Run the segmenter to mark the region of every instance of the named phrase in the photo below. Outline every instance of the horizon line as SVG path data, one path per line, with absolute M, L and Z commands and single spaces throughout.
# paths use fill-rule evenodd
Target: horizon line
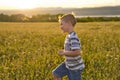
M 84 7 L 58 7 L 60 6 L 56 7 L 37 7 L 25 9 L 14 8 L 6 9 L 8 8 L 4 9 L 0 8 L 0 10 L 30 10 L 40 8 L 64 8 L 62 9 L 66 8 L 70 9 L 68 8 L 73 8 L 77 9 L 77 8 L 81 9 L 88 8 L 96 8 L 109 7 L 115 7 L 120 6 L 120 5 L 112 5 L 110 6 L 100 6 L 92 7 L 94 6 Z

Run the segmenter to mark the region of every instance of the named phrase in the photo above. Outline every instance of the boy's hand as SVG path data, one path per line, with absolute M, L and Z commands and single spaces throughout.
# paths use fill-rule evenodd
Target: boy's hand
M 58 53 L 60 55 L 64 55 L 64 50 L 59 50 Z

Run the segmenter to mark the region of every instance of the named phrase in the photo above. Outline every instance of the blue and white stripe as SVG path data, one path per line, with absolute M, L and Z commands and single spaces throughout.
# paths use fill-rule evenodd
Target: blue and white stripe
M 68 51 L 81 50 L 81 46 L 80 41 L 76 33 L 74 32 L 71 33 L 66 36 L 66 37 L 64 45 L 64 49 Z M 65 58 L 66 67 L 71 70 L 82 70 L 85 66 L 83 62 L 83 58 L 82 60 L 81 56 L 70 57 L 66 56 L 65 55 L 66 60 Z

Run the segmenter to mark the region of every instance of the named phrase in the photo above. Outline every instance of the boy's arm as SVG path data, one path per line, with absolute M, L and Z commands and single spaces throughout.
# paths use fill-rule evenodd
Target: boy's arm
M 61 55 L 70 56 L 72 57 L 80 55 L 81 51 L 81 45 L 78 37 L 76 36 L 78 35 L 72 35 L 69 39 L 70 45 L 71 46 L 69 46 L 71 50 L 70 51 L 64 50 L 62 50 L 58 52 L 60 56 Z
M 72 57 L 80 55 L 81 52 L 78 48 L 77 50 L 71 51 L 60 50 L 58 53 L 59 53 L 59 55 L 71 56 Z
M 72 57 L 80 55 L 81 51 L 80 53 L 80 50 L 75 50 L 73 51 L 65 51 L 64 50 L 63 55 L 67 56 L 71 56 Z

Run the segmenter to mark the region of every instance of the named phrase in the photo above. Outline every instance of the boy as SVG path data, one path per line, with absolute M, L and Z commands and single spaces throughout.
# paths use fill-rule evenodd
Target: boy
M 71 14 L 68 14 L 63 16 L 59 19 L 61 30 L 62 28 L 63 32 L 67 32 L 69 34 L 66 37 L 64 44 L 64 50 L 62 50 L 58 51 L 58 54 L 61 55 L 65 56 L 65 61 L 59 65 L 56 69 L 53 70 L 54 80 L 61 80 L 62 78 L 63 77 L 67 75 L 69 79 L 70 80 L 81 80 L 81 73 L 84 67 L 85 67 L 82 59 L 80 55 L 81 49 L 81 45 L 79 39 L 77 35 L 74 31 L 74 27 L 76 23 L 76 21 L 75 17 Z

